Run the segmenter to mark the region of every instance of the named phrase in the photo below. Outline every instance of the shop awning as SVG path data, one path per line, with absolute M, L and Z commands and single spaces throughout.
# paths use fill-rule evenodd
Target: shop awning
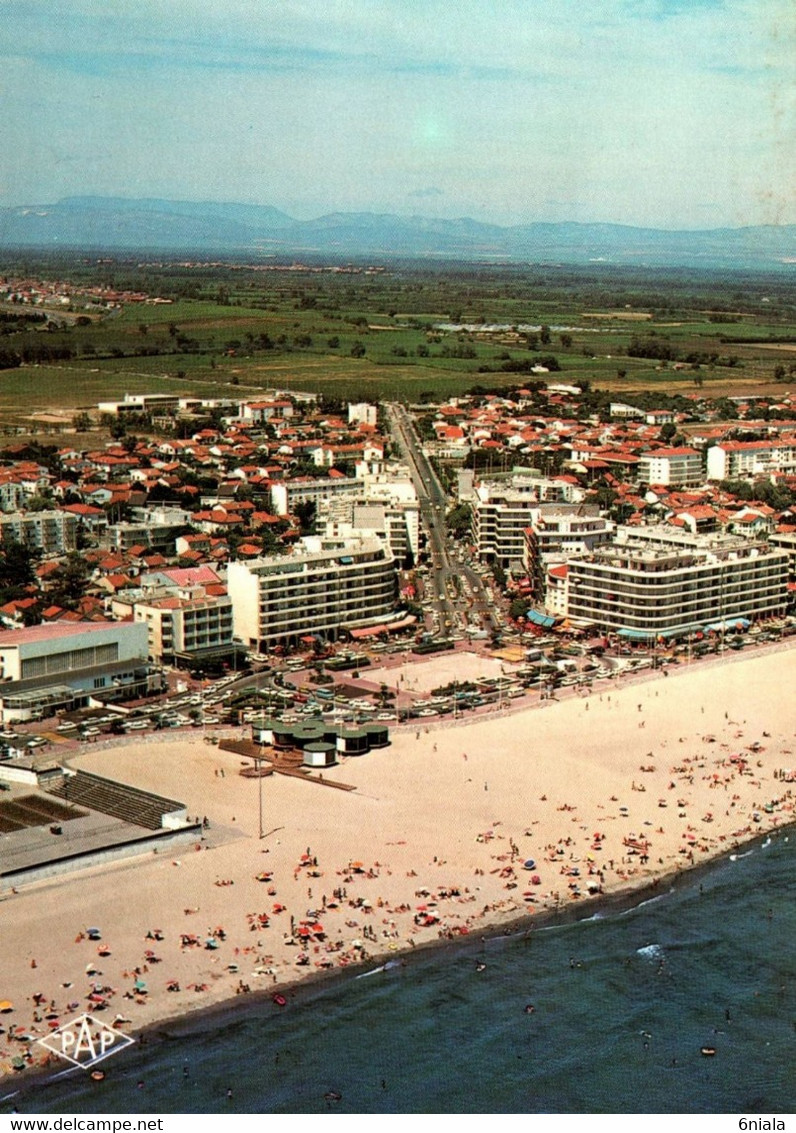
M 355 640 L 403 630 L 415 625 L 417 620 L 414 615 L 410 615 L 398 621 L 368 627 L 354 628 L 349 631 L 351 635 Z
M 617 635 L 629 640 L 653 642 L 659 640 L 685 637 L 696 632 L 699 628 L 693 624 L 689 624 L 653 630 L 643 630 L 624 628 L 617 631 Z
M 529 608 L 525 616 L 527 620 L 538 626 L 545 628 L 552 628 L 555 624 L 557 618 L 546 615 Z
M 715 622 L 708 624 L 703 627 L 704 632 L 720 632 L 728 630 L 745 629 L 749 628 L 751 623 L 748 619 L 740 618 L 731 618 Z

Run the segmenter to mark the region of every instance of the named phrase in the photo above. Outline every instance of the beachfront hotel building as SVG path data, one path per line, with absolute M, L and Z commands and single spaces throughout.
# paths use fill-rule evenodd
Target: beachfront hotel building
M 585 556 L 571 558 L 567 565 L 567 617 L 576 624 L 587 624 L 631 638 L 653 640 L 659 637 L 676 637 L 711 628 L 730 628 L 754 619 L 785 614 L 788 603 L 788 556 L 787 551 L 733 536 L 699 536 L 657 527 L 618 529 L 616 541 Z
M 149 689 L 150 677 L 147 661 L 147 634 L 145 625 L 128 623 L 86 622 L 56 622 L 0 633 L 0 715 L 3 721 L 15 721 L 39 718 L 59 708 L 71 709 L 86 704 L 90 698 L 113 700 L 144 694 Z
M 269 556 L 247 562 L 232 561 L 228 566 L 227 585 L 232 604 L 235 636 L 250 648 L 265 652 L 279 644 L 288 644 L 310 634 L 335 639 L 341 629 L 377 624 L 389 618 L 394 609 L 397 596 L 397 564 L 389 546 L 373 534 L 355 539 L 305 538 L 291 554 Z

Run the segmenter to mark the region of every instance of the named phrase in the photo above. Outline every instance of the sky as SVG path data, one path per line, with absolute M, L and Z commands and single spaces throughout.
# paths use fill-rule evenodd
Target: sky
M 504 225 L 546 221 L 597 221 L 667 228 L 703 228 L 796 222 L 796 132 L 794 128 L 796 12 L 791 0 L 133 0 L 0 0 L 0 205 L 46 204 L 74 194 L 271 204 L 300 219 L 342 210 L 473 218 Z

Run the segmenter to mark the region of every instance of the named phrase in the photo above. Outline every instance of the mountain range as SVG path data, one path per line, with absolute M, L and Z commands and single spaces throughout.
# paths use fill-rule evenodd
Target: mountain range
M 688 230 L 669 230 L 600 223 L 536 223 L 502 227 L 467 218 L 447 219 L 363 212 L 334 212 L 309 220 L 297 220 L 273 207 L 243 204 L 81 196 L 64 198 L 53 204 L 0 208 L 0 249 L 39 249 L 137 251 L 245 256 L 253 259 L 295 257 L 323 260 L 413 258 L 511 263 L 613 264 L 627 266 L 670 266 L 772 270 L 796 264 L 796 225 Z

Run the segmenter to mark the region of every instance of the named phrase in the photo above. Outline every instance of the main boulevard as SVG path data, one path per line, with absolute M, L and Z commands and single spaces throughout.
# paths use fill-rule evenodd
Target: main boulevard
M 458 628 L 466 628 L 469 619 L 480 627 L 486 620 L 494 630 L 499 627 L 478 574 L 467 564 L 452 558 L 445 520 L 446 497 L 432 466 L 424 452 L 410 416 L 404 407 L 394 402 L 387 405 L 389 423 L 393 439 L 400 448 L 408 466 L 418 497 L 430 558 L 429 588 L 433 595 L 433 607 L 438 616 L 438 624 L 443 635 Z

